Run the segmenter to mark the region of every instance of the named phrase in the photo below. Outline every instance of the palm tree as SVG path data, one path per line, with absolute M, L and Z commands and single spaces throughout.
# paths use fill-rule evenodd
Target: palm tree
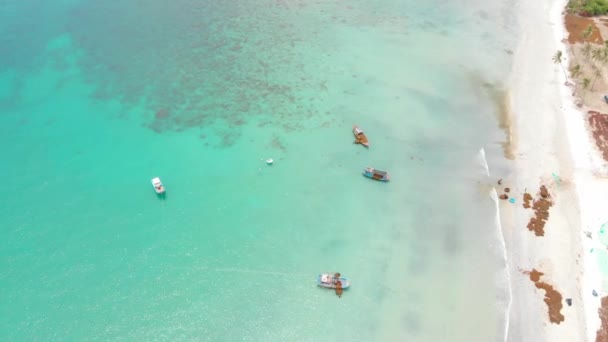
M 582 83 L 583 89 L 586 90 L 587 90 L 591 82 L 589 78 L 583 78 Z M 586 92 L 584 92 L 581 100 L 583 104 L 585 98 Z
M 590 43 L 589 42 L 585 42 L 581 50 L 584 57 L 588 59 L 591 57 L 592 49 L 592 47 Z
M 587 89 L 589 86 L 591 82 L 589 78 L 583 78 L 583 80 L 582 84 L 583 82 L 582 86 L 583 84 L 583 89 Z
M 577 78 L 582 72 L 582 67 L 579 65 L 581 64 L 576 64 L 576 65 L 571 67 L 569 70 L 570 74 L 572 78 Z
M 562 58 L 563 56 L 561 50 L 557 50 L 552 59 L 555 64 L 559 64 L 561 67 L 563 71 L 565 77 L 567 82 L 568 78 L 567 75 L 562 63 L 563 62 Z
M 591 55 L 592 59 L 600 63 L 602 63 L 608 60 L 608 49 L 599 47 L 597 48 L 593 48 L 591 51 Z
M 602 73 L 600 68 L 596 66 L 593 66 L 593 70 L 594 78 L 591 84 L 590 90 L 593 91 L 593 88 L 596 81 L 599 77 L 602 77 Z
M 575 79 L 576 80 L 582 73 L 582 68 L 579 63 L 574 66 L 571 66 L 569 70 L 571 78 Z M 579 84 L 580 83 L 575 81 L 574 84 L 574 92 L 576 93 L 578 89 Z
M 569 71 L 571 76 L 571 78 L 577 79 L 582 73 L 582 68 L 579 63 L 575 65 L 570 67 Z M 574 91 L 576 92 L 578 87 L 578 83 L 577 82 L 573 82 L 575 83 L 575 87 Z
M 591 90 L 593 90 L 593 87 L 598 77 L 602 77 L 601 67 L 608 64 L 608 48 L 606 45 L 605 47 L 592 49 L 591 54 L 592 58 L 596 63 L 592 66 L 594 73 L 594 78 L 591 84 Z
M 594 28 L 592 24 L 588 25 L 586 29 L 582 32 L 582 37 L 585 42 L 587 42 L 589 38 L 590 38 L 594 31 Z

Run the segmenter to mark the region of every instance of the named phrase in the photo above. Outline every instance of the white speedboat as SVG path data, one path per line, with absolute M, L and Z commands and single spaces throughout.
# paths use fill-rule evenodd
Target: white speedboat
M 159 195 L 161 195 L 165 193 L 165 188 L 161 181 L 159 177 L 156 177 L 151 180 L 151 182 L 152 184 L 156 193 Z

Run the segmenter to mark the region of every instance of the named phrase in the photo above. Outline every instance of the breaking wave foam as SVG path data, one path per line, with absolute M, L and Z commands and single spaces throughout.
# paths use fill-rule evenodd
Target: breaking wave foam
M 511 275 L 508 260 L 506 245 L 501 223 L 500 215 L 498 194 L 495 187 L 492 187 L 490 194 L 495 206 L 495 218 L 496 236 L 500 244 L 500 249 L 504 262 L 505 267 L 502 276 L 498 277 L 497 282 L 504 279 L 507 286 L 506 290 L 507 294 L 507 298 L 506 307 L 504 313 L 504 326 L 503 341 L 507 341 L 508 337 L 510 312 L 512 303 L 512 292 Z M 488 179 L 490 178 L 490 172 L 484 149 L 482 147 L 479 152 L 479 158 L 481 163 L 485 170 L 485 173 Z

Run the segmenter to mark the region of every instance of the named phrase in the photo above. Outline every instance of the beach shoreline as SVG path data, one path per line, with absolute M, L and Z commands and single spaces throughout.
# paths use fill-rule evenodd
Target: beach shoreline
M 567 0 L 546 0 L 521 5 L 522 40 L 516 51 L 509 87 L 511 125 L 507 139 L 514 157 L 511 174 L 504 177 L 503 184 L 496 189 L 501 193 L 504 187 L 511 187 L 510 197 L 516 202 L 500 201 L 500 218 L 506 245 L 512 292 L 512 304 L 509 314 L 506 341 L 593 341 L 600 324 L 597 312 L 601 299 L 592 295 L 593 289 L 601 293 L 601 280 L 597 264 L 590 251 L 596 239 L 586 237 L 585 232 L 598 230 L 594 227 L 601 215 L 602 191 L 607 190 L 605 181 L 597 177 L 598 169 L 597 152 L 593 147 L 585 121 L 585 115 L 577 106 L 570 87 L 566 83 L 565 69 L 550 60 L 557 50 L 563 51 L 566 61 L 569 52 L 564 17 Z M 541 186 L 548 188 L 548 200 L 552 203 L 547 214 L 548 218 L 539 231 L 528 231 L 534 215 L 529 209 L 522 208 L 522 195 L 527 194 L 537 202 L 544 198 Z

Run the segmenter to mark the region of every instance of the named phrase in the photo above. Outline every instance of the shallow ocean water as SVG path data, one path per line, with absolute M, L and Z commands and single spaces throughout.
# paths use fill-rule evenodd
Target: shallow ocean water
M 0 126 L 0 148 L 6 162 L 0 170 L 5 192 L 0 211 L 2 269 L 0 275 L 0 336 L 4 340 L 73 340 L 88 339 L 252 341 L 339 339 L 362 341 L 486 341 L 501 340 L 505 299 L 504 268 L 489 183 L 479 152 L 483 147 L 492 171 L 504 168 L 495 97 L 510 69 L 510 52 L 518 30 L 508 2 L 465 3 L 394 1 L 235 1 L 228 4 L 193 0 L 111 3 L 91 1 L 63 1 L 50 4 L 32 0 L 0 6 Z M 317 273 L 338 270 L 354 283 L 341 297 L 315 286 Z M 385 185 L 362 177 L 361 171 L 366 165 L 388 170 L 393 180 Z M 372 142 L 369 150 L 352 144 L 351 125 L 360 124 Z M 148 181 L 159 175 L 169 191 L 165 200 L 156 198 Z M 272 157 L 276 162 L 270 167 L 263 160 Z

